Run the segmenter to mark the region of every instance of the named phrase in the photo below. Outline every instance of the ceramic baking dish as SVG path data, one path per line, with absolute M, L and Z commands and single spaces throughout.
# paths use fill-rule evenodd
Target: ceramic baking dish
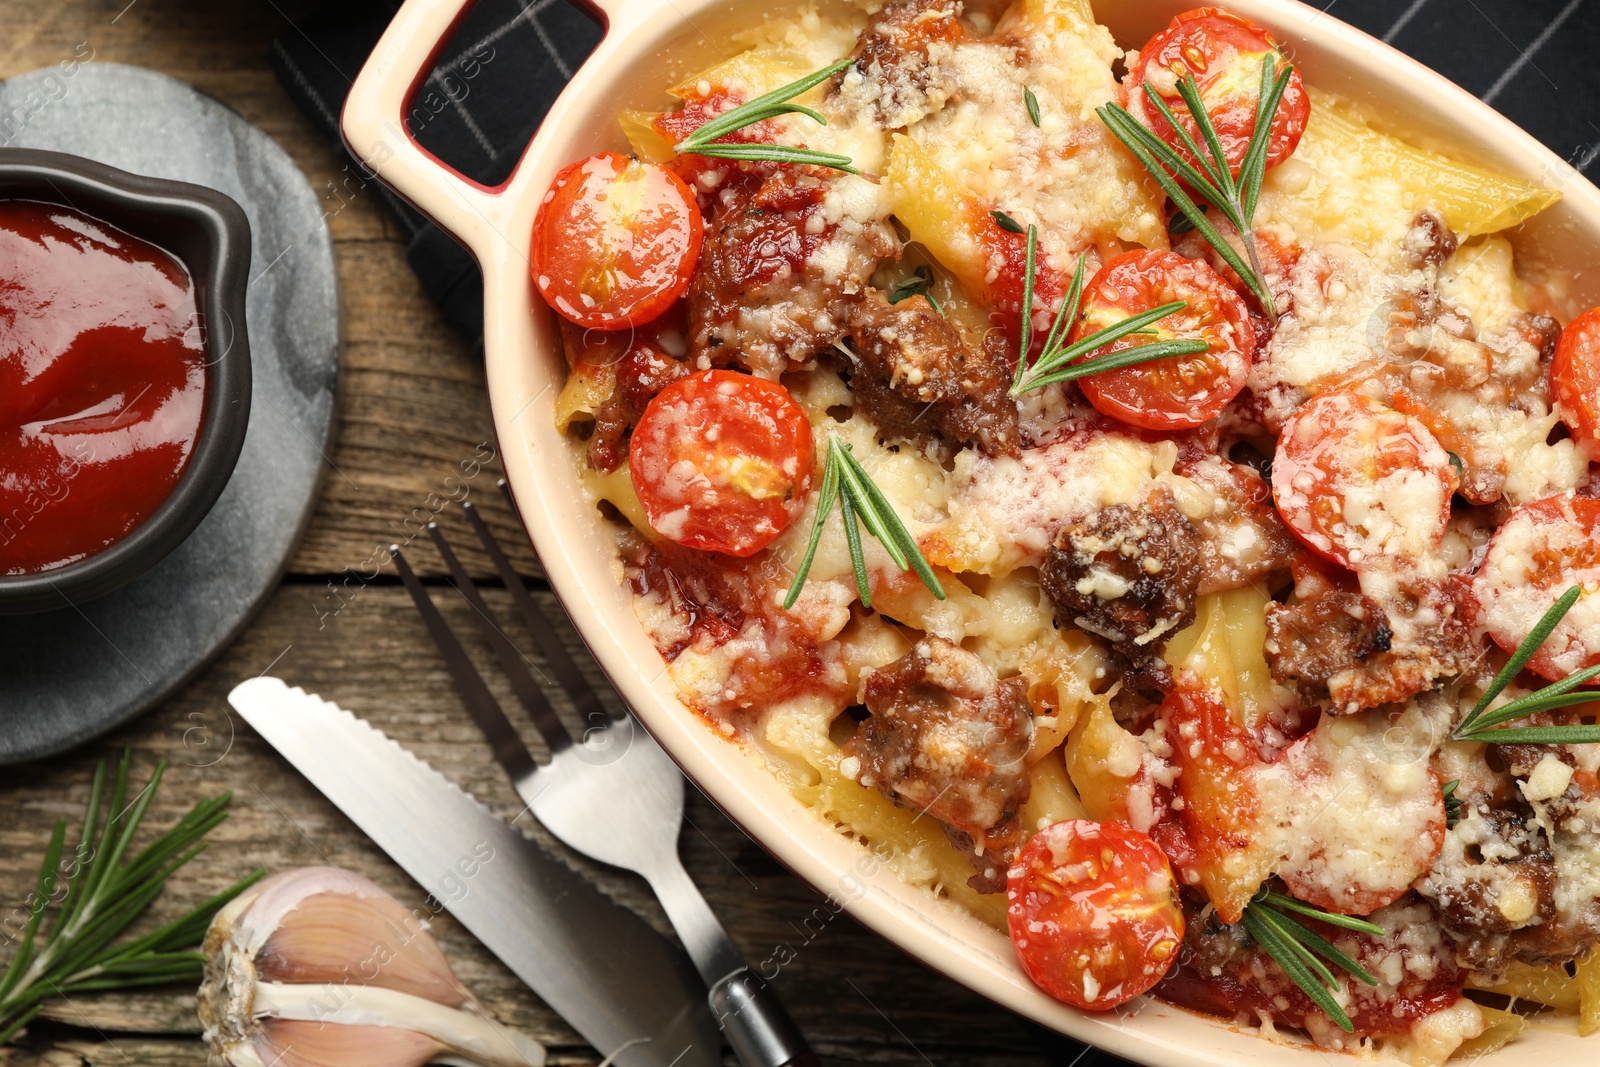
M 552 425 L 553 402 L 567 373 L 554 316 L 533 293 L 528 262 L 531 228 L 541 197 L 562 165 L 601 150 L 627 150 L 615 118 L 620 109 L 665 107 L 664 87 L 720 60 L 728 37 L 791 5 L 715 0 L 596 0 L 609 32 L 558 99 L 510 179 L 493 189 L 465 179 L 422 149 L 404 132 L 403 111 L 469 0 L 410 0 L 400 11 L 354 85 L 342 121 L 347 144 L 385 181 L 462 242 L 476 256 L 485 276 L 485 357 L 492 410 L 508 478 L 553 585 L 594 654 L 650 732 L 717 804 L 788 867 L 845 906 L 857 919 L 938 970 L 1018 1013 L 1123 1057 L 1161 1067 L 1327 1064 L 1329 1052 L 1287 1049 L 1235 1028 L 1143 997 L 1114 1014 L 1086 1015 L 1052 1000 L 1023 977 L 1006 936 L 911 886 L 792 799 L 772 776 L 680 703 L 658 653 L 634 617 L 628 593 L 616 583 L 612 545 L 581 493 L 570 444 Z M 1564 199 L 1513 235 L 1526 264 L 1561 265 L 1574 275 L 1570 295 L 1576 308 L 1600 302 L 1600 280 L 1586 269 L 1600 255 L 1600 193 L 1557 156 L 1480 101 L 1401 53 L 1309 6 L 1282 0 L 1232 0 L 1228 7 L 1271 28 L 1287 44 L 1308 83 L 1346 96 L 1402 123 L 1411 140 L 1563 191 Z M 1581 1061 L 1600 1047 L 1582 1044 L 1569 1024 L 1535 1022 L 1532 1033 L 1485 1061 L 1499 1067 Z M 1191 4 L 1177 0 L 1099 0 L 1095 11 L 1124 47 L 1136 47 Z

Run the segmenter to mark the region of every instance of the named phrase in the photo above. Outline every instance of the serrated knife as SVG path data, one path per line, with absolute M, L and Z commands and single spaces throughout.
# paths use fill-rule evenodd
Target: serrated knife
M 710 1067 L 721 1062 L 721 1037 L 707 1007 L 705 988 L 686 957 L 630 911 L 610 901 L 569 868 L 380 731 L 337 706 L 271 677 L 258 677 L 235 686 L 228 699 L 253 728 L 594 1047 L 621 1067 Z

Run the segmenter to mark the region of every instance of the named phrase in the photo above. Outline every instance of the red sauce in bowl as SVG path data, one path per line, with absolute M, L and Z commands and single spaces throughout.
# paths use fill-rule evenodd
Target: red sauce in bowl
M 206 361 L 192 281 L 183 266 L 167 252 L 73 209 L 35 202 L 0 200 L 0 575 L 45 572 L 83 559 L 121 540 L 154 512 L 171 493 L 188 463 L 203 417 Z

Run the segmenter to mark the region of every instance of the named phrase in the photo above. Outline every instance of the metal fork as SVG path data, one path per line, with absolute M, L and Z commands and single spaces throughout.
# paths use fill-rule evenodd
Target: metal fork
M 675 765 L 631 715 L 610 717 L 472 504 L 461 505 L 560 685 L 583 718 L 584 734 L 576 743 L 434 522 L 426 527 L 459 592 L 470 605 L 516 695 L 550 749 L 550 761 L 542 766 L 534 759 L 396 544 L 389 551 L 470 712 L 523 800 L 551 834 L 575 850 L 597 860 L 638 873 L 648 881 L 708 987 L 710 1007 L 744 1067 L 812 1067 L 817 1061 L 770 987 L 750 970 L 682 864 L 677 850 L 683 815 L 685 779 Z M 516 505 L 504 480 L 499 483 L 515 514 Z

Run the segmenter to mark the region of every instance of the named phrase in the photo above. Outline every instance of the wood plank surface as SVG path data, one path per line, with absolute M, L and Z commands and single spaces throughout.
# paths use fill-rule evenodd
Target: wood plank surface
M 197 799 L 232 790 L 231 816 L 202 857 L 176 875 L 141 926 L 172 917 L 253 868 L 333 863 L 365 874 L 409 904 L 421 903 L 419 888 L 228 710 L 223 696 L 239 680 L 269 669 L 362 715 L 502 813 L 513 816 L 521 806 L 463 709 L 405 594 L 388 572 L 372 583 L 351 578 L 384 544 L 415 538 L 457 465 L 494 446 L 480 360 L 446 325 L 406 267 L 401 230 L 368 189 L 329 214 L 342 288 L 344 345 L 337 442 L 314 520 L 282 586 L 244 637 L 182 693 L 136 723 L 76 752 L 0 773 L 0 923 L 27 899 L 51 825 L 63 816 L 76 831 L 95 764 L 133 747 L 138 781 L 162 758 L 171 766 L 148 822 L 152 830 L 170 825 Z M 774 984 L 826 1063 L 1022 1066 L 1070 1060 L 1077 1050 L 1047 1054 L 1035 1029 L 902 955 L 843 915 L 818 922 L 823 899 L 782 869 L 692 789 L 682 848 L 691 871 L 749 959 L 764 960 L 782 945 L 795 950 Z M 96 61 L 138 64 L 170 73 L 214 95 L 269 132 L 321 191 L 342 180 L 344 163 L 285 96 L 266 63 L 269 42 L 321 7 L 306 0 L 0 0 L 0 78 L 57 62 L 88 41 Z M 20 1065 L 186 1067 L 206 1062 L 191 989 L 159 989 L 135 995 L 86 996 L 57 1006 L 0 1060 Z M 593 1064 L 599 1057 L 446 914 L 435 931 L 459 975 L 496 1017 L 554 1046 L 554 1063 Z M 525 575 L 539 572 L 493 482 L 499 469 L 491 462 L 468 488 Z M 660 909 L 639 880 L 562 853 L 611 895 L 666 931 Z M 442 517 L 475 575 L 491 573 L 458 513 Z M 458 594 L 438 585 L 434 597 L 463 634 L 475 639 Z M 413 563 L 427 575 L 443 570 L 431 549 L 419 545 Z M 523 633 L 517 641 L 536 667 L 540 656 Z M 490 588 L 489 603 L 504 612 L 508 594 Z M 514 706 L 495 672 L 491 682 L 510 708 Z M 0 958 L 14 947 L 0 932 Z

